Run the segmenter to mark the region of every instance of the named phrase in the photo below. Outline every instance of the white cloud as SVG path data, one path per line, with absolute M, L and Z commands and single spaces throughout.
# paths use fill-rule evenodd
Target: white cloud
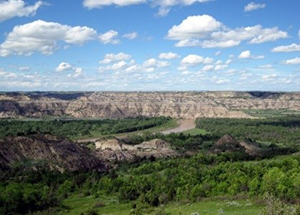
M 252 53 L 248 50 L 241 52 L 239 56 L 237 57 L 240 59 L 262 59 L 265 57 L 261 55 L 259 56 L 254 56 L 250 54 Z
M 74 68 L 74 72 L 75 72 L 73 75 L 69 75 L 69 77 L 77 77 L 81 75 L 83 70 L 81 69 L 83 68 Z
M 254 38 L 250 40 L 250 44 L 258 44 L 271 41 L 275 41 L 282 38 L 287 38 L 288 36 L 289 35 L 285 32 L 279 30 L 278 27 L 275 27 L 273 28 L 259 29 L 259 32 Z
M 156 67 L 160 68 L 162 67 L 166 67 L 170 65 L 170 63 L 165 61 L 159 61 L 154 58 L 151 58 L 147 60 L 143 63 L 144 68 L 145 67 Z
M 157 14 L 159 16 L 166 16 L 170 11 L 172 6 L 179 5 L 188 6 L 193 4 L 196 3 L 202 3 L 212 1 L 214 0 L 84 0 L 83 2 L 83 6 L 89 9 L 100 8 L 107 6 L 111 6 L 113 5 L 121 7 L 126 6 L 140 4 L 146 3 L 151 5 L 153 7 L 159 7 L 159 10 Z
M 125 6 L 144 3 L 147 1 L 145 0 L 84 0 L 83 2 L 83 6 L 88 8 L 89 9 L 100 8 L 106 6 L 114 5 L 119 6 Z
M 240 45 L 241 41 L 249 41 L 250 44 L 258 44 L 267 42 L 271 41 L 275 41 L 282 38 L 287 38 L 288 36 L 287 32 L 282 31 L 277 28 L 279 27 L 269 28 L 263 28 L 262 26 L 258 25 L 233 29 L 231 29 L 223 24 L 212 17 L 208 15 L 201 15 L 197 16 L 189 16 L 178 25 L 174 25 L 168 32 L 167 37 L 169 39 L 178 41 L 174 46 L 181 47 L 190 47 L 199 46 L 203 48 L 226 48 Z
M 194 66 L 200 64 L 209 64 L 213 62 L 213 59 L 208 57 L 204 58 L 204 57 L 197 55 L 191 54 L 187 56 L 181 60 L 181 64 L 185 66 Z
M 264 65 L 258 66 L 258 68 L 263 69 L 273 69 L 274 68 L 273 65 L 269 64 Z
M 94 29 L 84 26 L 77 26 L 73 27 L 53 22 L 46 22 L 42 20 L 38 20 L 31 23 L 26 24 L 17 26 L 13 28 L 12 32 L 7 35 L 6 39 L 0 46 L 0 56 L 6 56 L 14 54 L 21 55 L 30 55 L 35 52 L 39 52 L 43 54 L 49 55 L 53 53 L 55 49 L 59 48 L 57 44 L 60 41 L 70 44 L 82 44 L 87 41 L 93 39 L 97 33 Z
M 71 70 L 73 68 L 70 64 L 65 62 L 61 62 L 55 70 L 55 71 L 59 72 L 68 71 L 66 70 Z
M 131 59 L 131 55 L 121 52 L 117 54 L 114 54 L 110 53 L 105 55 L 103 60 L 102 60 L 98 63 L 104 64 L 108 64 L 112 62 L 127 60 Z
M 219 56 L 221 53 L 221 51 L 217 51 L 215 54 L 215 56 Z
M 206 65 L 201 69 L 204 71 L 210 71 L 214 70 L 214 66 L 212 65 Z
M 134 72 L 138 70 L 138 66 L 137 65 L 133 65 L 128 67 L 125 69 L 125 72 L 129 73 Z
M 213 0 L 153 0 L 148 2 L 152 2 L 152 4 L 154 7 L 158 6 L 159 8 L 159 10 L 157 14 L 159 16 L 165 16 L 170 12 L 170 8 L 173 6 L 178 5 L 182 5 L 186 6 L 191 5 L 195 3 L 202 3 L 211 1 Z
M 223 64 L 221 65 L 216 65 L 215 67 L 215 71 L 221 70 L 224 69 L 225 69 L 229 66 L 227 64 Z
M 10 0 L 6 1 L 0 1 L 0 22 L 10 19 L 14 17 L 18 17 L 31 16 L 35 15 L 37 11 L 43 4 L 43 2 L 41 1 L 36 2 L 34 5 L 30 6 L 26 6 L 25 2 L 22 0 Z
M 68 74 L 68 77 L 74 77 L 72 78 L 76 77 L 75 78 L 81 75 L 83 71 L 83 69 L 79 67 L 74 67 L 70 64 L 66 62 L 63 62 L 58 65 L 58 67 L 54 70 L 57 72 L 71 71 L 70 70 L 74 71 L 74 74 Z
M 183 71 L 180 73 L 183 75 L 187 75 L 191 74 L 191 72 L 187 70 Z
M 168 60 L 175 59 L 181 57 L 177 54 L 172 52 L 167 52 L 169 53 L 161 53 L 159 56 L 160 59 L 164 59 Z
M 115 38 L 118 36 L 118 32 L 113 30 L 109 30 L 108 32 L 98 35 L 100 36 L 98 37 L 101 42 L 105 44 L 119 44 L 120 42 L 120 40 Z
M 276 74 L 271 74 L 269 75 L 264 75 L 262 76 L 262 80 L 267 81 L 272 81 L 278 77 L 278 75 Z
M 300 44 L 297 44 L 293 43 L 293 44 L 286 46 L 280 46 L 276 47 L 271 50 L 273 52 L 293 52 L 300 51 Z
M 175 40 L 181 40 L 195 38 L 200 38 L 205 36 L 209 33 L 220 28 L 223 25 L 212 17 L 208 15 L 199 15 L 197 16 L 190 16 L 183 20 L 181 24 L 177 25 L 178 26 L 174 25 L 168 32 L 168 33 L 167 37 L 170 39 Z
M 244 51 L 237 57 L 240 59 L 247 59 L 251 58 L 251 54 L 249 50 L 245 51 Z
M 118 70 L 124 68 L 127 64 L 128 63 L 124 61 L 120 61 L 116 63 L 111 66 L 111 69 L 114 70 Z
M 17 68 L 20 70 L 18 71 L 26 71 L 30 70 L 30 67 L 26 66 L 22 67 Z
M 218 84 L 223 84 L 230 83 L 230 80 L 229 79 L 221 78 L 213 77 L 215 83 Z
M 262 9 L 266 7 L 266 4 L 257 4 L 253 2 L 250 3 L 244 7 L 244 11 L 247 12 L 254 11 L 252 10 Z
M 127 39 L 132 40 L 136 38 L 137 38 L 138 35 L 137 32 L 132 32 L 130 33 L 124 34 L 123 37 Z
M 10 81 L 4 84 L 0 82 L 0 86 L 7 88 L 15 89 L 18 88 L 27 88 L 36 89 L 36 88 L 41 86 L 42 85 L 40 81 L 27 81 L 21 80 L 23 81 Z
M 205 65 L 202 69 L 202 71 L 206 72 L 209 71 L 217 71 L 222 70 L 227 68 L 229 64 L 223 64 L 221 60 L 218 61 L 214 64 L 216 65 L 210 65 L 212 64 L 208 65 Z
M 278 30 L 278 27 L 270 28 L 264 28 L 263 29 L 261 25 L 255 25 L 255 26 L 240 28 L 224 31 L 212 32 L 211 36 L 214 40 L 233 41 L 238 41 L 240 42 L 246 40 L 250 40 L 249 44 L 257 44 L 266 42 L 273 41 L 283 38 L 287 38 L 288 34 L 285 32 Z
M 0 68 L 0 78 L 8 79 L 9 78 L 15 78 L 18 76 L 14 73 L 7 72 Z
M 283 63 L 286 64 L 291 65 L 300 64 L 300 58 L 298 57 L 296 57 L 296 58 L 284 61 Z

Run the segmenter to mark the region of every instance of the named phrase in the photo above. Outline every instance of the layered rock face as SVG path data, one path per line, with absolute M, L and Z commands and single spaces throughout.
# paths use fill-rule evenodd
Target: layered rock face
M 30 117 L 59 116 L 63 115 L 78 118 L 118 118 L 144 116 L 148 117 L 161 116 L 169 116 L 175 118 L 182 118 L 193 119 L 199 117 L 216 117 L 247 118 L 251 116 L 236 110 L 243 109 L 287 109 L 300 111 L 300 93 L 274 93 L 252 92 L 97 92 L 75 93 L 51 93 L 43 92 L 41 93 L 8 93 L 0 94 L 0 118 Z
M 142 142 L 141 144 L 133 145 L 124 144 L 120 140 L 116 139 L 110 139 L 106 140 L 100 140 L 95 142 L 96 150 L 98 156 L 109 161 L 121 162 L 122 161 L 127 161 L 131 162 L 145 158 L 148 159 L 152 157 L 155 158 L 165 158 L 178 156 L 177 152 L 171 148 L 170 144 L 162 140 L 158 139 L 154 139 L 150 141 Z
M 3 139 L 0 139 L 0 169 L 4 170 L 9 168 L 16 163 L 21 162 L 28 161 L 45 162 L 50 169 L 55 169 L 61 171 L 67 170 L 74 171 L 84 171 L 95 170 L 99 172 L 103 172 L 107 170 L 107 165 L 93 152 L 70 141 L 70 140 L 50 135 L 34 135 L 27 137 L 20 136 L 18 137 L 7 137 Z

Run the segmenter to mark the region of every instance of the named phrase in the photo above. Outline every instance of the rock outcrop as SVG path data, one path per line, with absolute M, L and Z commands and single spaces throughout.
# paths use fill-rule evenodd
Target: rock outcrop
M 50 169 L 55 169 L 61 171 L 67 170 L 72 171 L 85 171 L 94 170 L 99 172 L 103 172 L 107 170 L 107 166 L 103 160 L 98 157 L 95 153 L 84 147 L 78 145 L 67 139 L 49 135 L 42 135 L 39 134 L 26 137 L 22 136 L 14 137 L 7 137 L 3 139 L 0 139 L 0 170 L 11 169 L 11 166 L 19 162 L 29 161 L 44 162 L 47 164 Z
M 238 142 L 235 138 L 230 135 L 226 134 L 214 144 L 210 151 L 211 151 L 212 153 L 219 154 L 223 152 L 237 152 L 241 153 L 246 154 L 252 157 L 261 157 L 263 156 L 263 152 L 261 148 L 259 147 L 257 143 L 248 143 L 244 141 Z
M 59 93 L 49 93 L 45 92 L 35 93 L 4 93 L 0 94 L 0 118 L 30 117 L 57 116 L 65 115 L 78 118 L 115 118 L 145 116 L 145 117 L 162 116 L 169 116 L 175 118 L 181 118 L 194 119 L 198 117 L 220 117 L 243 118 L 249 118 L 250 116 L 241 111 L 236 111 L 242 109 L 286 109 L 300 111 L 300 93 L 240 92 L 103 92 Z
M 245 148 L 236 140 L 230 135 L 226 134 L 220 139 L 215 144 L 211 149 L 211 152 L 215 153 L 230 152 L 245 152 Z
M 139 160 L 145 158 L 147 159 L 152 157 L 155 158 L 162 158 L 179 156 L 177 152 L 171 148 L 170 144 L 162 140 L 158 139 L 154 139 L 150 141 L 142 142 L 141 144 L 133 145 L 122 143 L 122 141 L 115 138 L 111 139 L 105 140 L 100 140 L 95 142 L 96 150 L 97 154 L 104 159 L 111 161 L 118 161 L 116 162 L 125 161 L 134 161 Z

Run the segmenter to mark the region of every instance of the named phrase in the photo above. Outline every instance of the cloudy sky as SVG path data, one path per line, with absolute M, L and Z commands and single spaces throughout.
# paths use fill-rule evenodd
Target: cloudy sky
M 135 90 L 146 91 L 235 90 L 300 91 L 300 0 L 260 0 L 254 1 L 238 0 L 57 0 L 53 1 L 15 0 L 0 0 L 0 91 L 73 90 L 93 91 L 130 91 Z

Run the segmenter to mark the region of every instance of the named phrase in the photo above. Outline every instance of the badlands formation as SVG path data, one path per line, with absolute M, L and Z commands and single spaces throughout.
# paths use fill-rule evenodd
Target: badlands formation
M 37 118 L 47 116 L 67 116 L 77 118 L 120 118 L 145 116 L 143 117 L 166 116 L 177 118 L 194 119 L 200 117 L 219 117 L 242 118 L 247 118 L 251 117 L 241 110 L 260 109 L 258 110 L 273 109 L 286 109 L 296 111 L 300 111 L 300 93 L 282 93 L 260 92 L 61 92 L 30 92 L 28 93 L 0 93 L 0 118 L 13 118 L 32 117 Z

